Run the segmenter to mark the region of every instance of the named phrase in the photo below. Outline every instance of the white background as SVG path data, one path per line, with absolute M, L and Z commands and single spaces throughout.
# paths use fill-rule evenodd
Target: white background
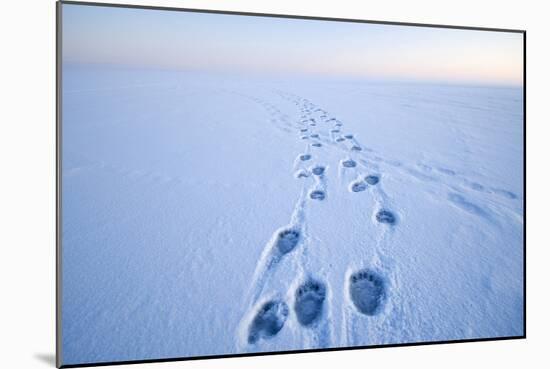
M 2 298 L 0 302 L 0 366 L 7 368 L 28 368 L 53 367 L 55 347 L 55 49 L 55 4 L 53 0 L 12 1 L 2 3 L 0 27 L 1 46 L 0 111 L 0 289 Z M 131 368 L 275 368 L 295 366 L 328 368 L 346 366 L 369 367 L 445 368 L 486 367 L 515 368 L 526 366 L 544 367 L 548 365 L 550 298 L 550 243 L 547 236 L 548 205 L 549 115 L 550 98 L 549 85 L 549 18 L 543 1 L 467 0 L 456 1 L 390 0 L 371 2 L 363 0 L 316 1 L 312 0 L 152 1 L 127 0 L 137 4 L 348 18 L 506 28 L 527 29 L 528 41 L 527 133 L 528 177 L 527 196 L 528 234 L 528 287 L 527 340 L 444 345 L 292 355 L 137 365 Z

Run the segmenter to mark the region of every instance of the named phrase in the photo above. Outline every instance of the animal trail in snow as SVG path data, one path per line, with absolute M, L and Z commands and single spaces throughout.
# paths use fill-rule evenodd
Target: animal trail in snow
M 483 209 L 477 205 L 467 200 L 462 196 L 458 194 L 454 193 L 449 193 L 448 198 L 452 203 L 460 208 L 465 211 L 472 214 L 484 217 L 487 217 L 487 213 Z
M 366 182 L 370 185 L 376 185 L 379 181 L 379 177 L 374 175 L 367 175 L 365 178 L 365 182 Z
M 353 160 L 352 159 L 348 159 L 341 162 L 342 166 L 346 168 L 352 168 L 356 167 L 357 163 Z
M 356 272 L 350 276 L 349 294 L 354 305 L 359 312 L 365 315 L 372 316 L 379 313 L 386 299 L 387 289 L 385 280 L 375 271 L 368 269 L 363 269 Z
M 505 197 L 509 199 L 516 199 L 517 197 L 517 195 L 511 191 L 499 189 L 492 189 L 493 192 L 497 194 Z
M 316 166 L 311 170 L 313 174 L 319 176 L 323 175 L 325 171 L 325 167 L 323 166 Z
M 494 188 L 487 188 L 484 186 L 476 182 L 470 182 L 466 180 L 466 185 L 473 190 L 480 192 L 483 192 L 491 194 L 495 194 L 504 197 L 508 199 L 513 200 L 517 198 L 516 194 L 510 191 L 502 189 Z
M 484 191 L 485 189 L 486 188 L 482 185 L 478 183 L 474 182 L 473 182 L 469 184 L 470 188 L 477 191 Z
M 323 283 L 310 279 L 303 284 L 296 290 L 295 297 L 294 311 L 295 311 L 298 321 L 303 326 L 309 326 L 316 322 L 321 317 L 326 296 L 326 288 Z
M 392 225 L 396 223 L 396 217 L 391 211 L 384 209 L 377 211 L 376 218 L 376 220 L 380 223 L 388 224 Z
M 303 170 L 300 170 L 295 173 L 295 177 L 299 179 L 300 178 L 305 178 L 309 177 L 309 173 L 306 171 L 302 169 Z
M 350 190 L 353 192 L 361 192 L 366 190 L 367 188 L 367 184 L 361 181 L 357 181 L 359 182 L 353 182 L 350 186 Z
M 299 231 L 294 229 L 285 229 L 278 233 L 275 245 L 276 249 L 283 255 L 288 253 L 292 251 L 297 245 L 300 240 L 300 236 L 301 236 Z
M 314 190 L 310 192 L 309 197 L 314 200 L 318 200 L 321 201 L 325 199 L 326 195 L 324 191 L 320 190 Z
M 276 335 L 283 327 L 289 314 L 289 310 L 287 305 L 284 301 L 278 300 L 273 300 L 265 303 L 260 307 L 249 328 L 248 341 L 250 344 L 254 344 L 261 338 L 267 339 Z
M 456 175 L 456 172 L 450 169 L 445 168 L 441 167 L 436 168 L 436 170 L 443 174 L 452 176 Z

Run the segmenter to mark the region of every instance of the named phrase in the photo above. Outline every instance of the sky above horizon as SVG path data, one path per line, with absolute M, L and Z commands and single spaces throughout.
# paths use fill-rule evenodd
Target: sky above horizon
M 63 63 L 103 64 L 164 69 L 315 76 L 400 80 L 507 85 L 523 85 L 523 34 L 517 33 L 467 30 L 294 19 L 123 8 L 63 4 Z

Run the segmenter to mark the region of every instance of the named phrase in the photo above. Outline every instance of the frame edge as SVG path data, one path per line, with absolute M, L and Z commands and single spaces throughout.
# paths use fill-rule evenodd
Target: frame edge
M 519 29 L 510 29 L 494 27 L 486 27 L 466 26 L 425 23 L 404 22 L 396 21 L 386 21 L 363 19 L 327 17 L 319 16 L 312 16 L 272 13 L 247 12 L 232 10 L 221 10 L 164 6 L 146 5 L 135 5 L 123 3 L 109 3 L 73 0 L 58 0 L 61 4 L 119 8 L 126 8 L 148 10 L 174 11 L 204 13 L 228 15 L 234 15 L 277 18 L 311 20 L 358 23 L 366 23 L 383 25 L 406 26 L 453 29 L 458 30 L 470 30 L 515 33 L 525 33 L 525 30 Z
M 62 294 L 62 263 L 61 240 L 61 198 L 62 194 L 61 187 L 61 176 L 62 172 L 61 163 L 61 129 L 62 103 L 61 104 L 62 75 L 62 2 L 57 0 L 56 5 L 56 78 L 56 149 L 56 240 L 56 313 L 56 337 L 55 360 L 57 369 L 62 366 L 62 335 L 61 314 L 62 302 L 61 304 Z

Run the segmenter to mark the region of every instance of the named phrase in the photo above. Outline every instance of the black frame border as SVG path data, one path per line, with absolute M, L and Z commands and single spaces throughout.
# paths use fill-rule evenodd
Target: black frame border
M 327 352 L 382 348 L 422 346 L 461 343 L 516 340 L 527 338 L 527 267 L 526 263 L 527 219 L 527 205 L 526 198 L 527 186 L 526 175 L 527 155 L 526 108 L 527 76 L 526 65 L 527 61 L 526 30 L 482 27 L 388 21 L 384 21 L 281 14 L 260 13 L 205 9 L 139 5 L 79 1 L 69 0 L 57 0 L 56 5 L 56 144 L 56 297 L 56 368 L 76 368 L 100 366 L 138 364 L 174 362 L 212 359 L 248 357 L 274 355 Z M 451 29 L 477 31 L 486 31 L 523 34 L 523 200 L 523 331 L 523 335 L 515 336 L 435 341 L 357 346 L 265 352 L 244 353 L 151 359 L 72 364 L 62 365 L 62 327 L 61 322 L 62 290 L 62 212 L 62 88 L 62 8 L 63 4 L 101 7 L 122 8 L 184 12 L 278 18 L 306 20 L 372 24 L 385 25 Z

